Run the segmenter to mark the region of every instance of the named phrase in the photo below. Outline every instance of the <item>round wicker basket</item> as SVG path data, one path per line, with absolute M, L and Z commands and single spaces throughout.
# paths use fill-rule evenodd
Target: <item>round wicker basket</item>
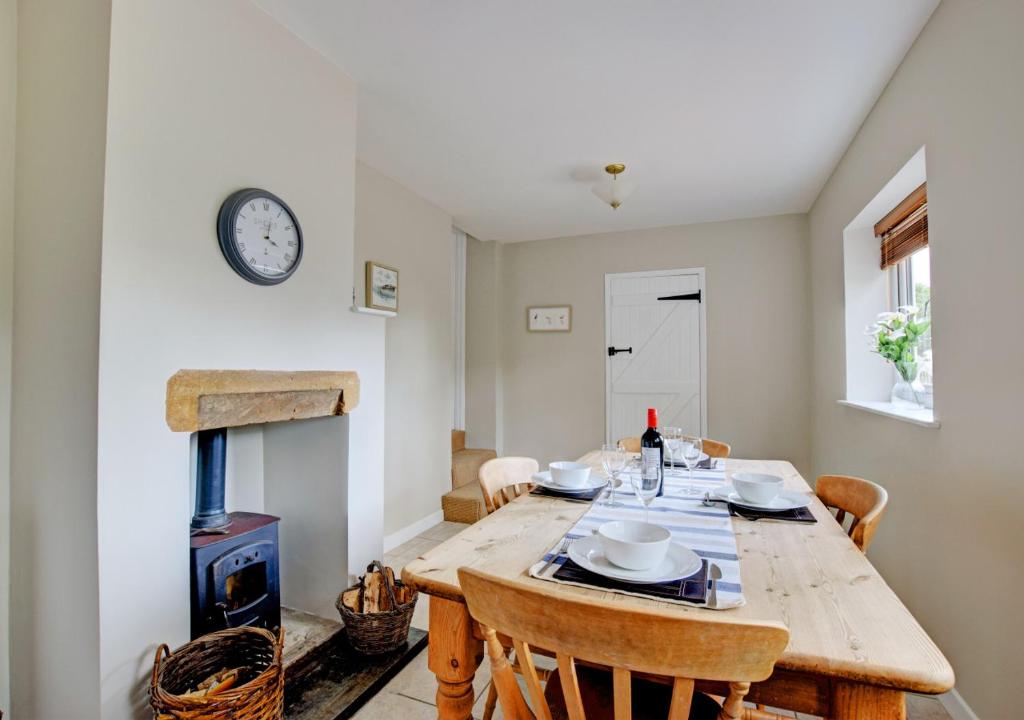
M 373 561 L 367 568 L 367 575 L 375 571 L 379 572 L 389 600 L 389 609 L 381 612 L 367 613 L 355 612 L 345 604 L 345 596 L 351 592 L 359 592 L 359 606 L 362 607 L 362 598 L 365 591 L 366 575 L 362 576 L 359 584 L 352 586 L 338 596 L 336 606 L 342 618 L 348 638 L 353 648 L 362 653 L 369 655 L 383 654 L 394 650 L 406 643 L 416 602 L 417 594 L 413 591 L 409 600 L 403 604 L 398 603 L 391 581 L 391 577 L 379 561 Z M 399 579 L 393 583 L 399 587 L 403 586 Z
M 183 720 L 279 720 L 283 717 L 284 677 L 281 660 L 284 636 L 283 629 L 276 635 L 264 629 L 241 627 L 210 633 L 188 643 L 171 654 L 166 644 L 157 649 L 151 680 L 150 701 L 156 717 Z M 210 676 L 223 670 L 240 669 L 239 681 L 234 686 L 211 697 L 190 697 L 186 695 Z

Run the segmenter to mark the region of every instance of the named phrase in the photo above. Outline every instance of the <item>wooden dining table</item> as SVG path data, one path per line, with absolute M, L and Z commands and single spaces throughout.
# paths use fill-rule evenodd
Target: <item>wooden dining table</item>
M 727 459 L 726 474 L 737 471 L 765 472 L 783 477 L 787 489 L 807 492 L 817 524 L 806 524 L 733 518 L 745 605 L 719 611 L 534 579 L 527 572 L 590 509 L 588 504 L 525 494 L 405 566 L 402 581 L 430 596 L 428 666 L 438 680 L 436 703 L 441 720 L 469 720 L 474 701 L 473 678 L 483 656 L 482 635 L 469 613 L 459 586 L 457 568 L 469 567 L 551 593 L 598 598 L 611 603 L 696 614 L 709 621 L 749 620 L 780 621 L 790 629 L 789 643 L 769 680 L 752 685 L 747 701 L 840 720 L 905 718 L 905 691 L 934 695 L 952 689 L 955 675 L 948 661 L 902 602 L 789 462 Z M 723 684 L 697 682 L 698 689 L 720 695 L 728 694 Z M 595 451 L 580 459 L 599 469 L 600 453 Z

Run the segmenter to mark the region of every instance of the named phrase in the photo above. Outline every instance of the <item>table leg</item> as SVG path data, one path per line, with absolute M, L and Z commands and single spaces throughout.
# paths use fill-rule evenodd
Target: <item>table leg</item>
M 905 699 L 903 691 L 870 686 L 852 682 L 835 680 L 832 686 L 832 719 L 837 720 L 906 720 Z
M 470 720 L 474 699 L 473 681 L 476 670 L 483 657 L 483 642 L 473 636 L 473 624 L 465 604 L 431 596 L 429 609 L 428 668 L 437 676 L 438 686 L 436 701 L 439 720 Z

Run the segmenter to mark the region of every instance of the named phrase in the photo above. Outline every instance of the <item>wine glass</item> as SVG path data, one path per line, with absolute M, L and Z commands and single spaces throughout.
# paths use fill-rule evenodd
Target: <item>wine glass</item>
M 615 498 L 615 490 L 621 483 L 617 476 L 625 469 L 627 462 L 627 454 L 622 446 L 618 444 L 606 444 L 602 446 L 601 455 L 602 465 L 606 474 L 609 478 L 609 490 L 608 499 L 601 504 L 611 507 L 621 507 L 622 503 L 617 502 Z
M 631 484 L 638 499 L 644 505 L 644 522 L 648 524 L 649 516 L 649 507 L 658 493 L 661 483 L 660 473 L 650 475 L 646 475 L 642 471 L 630 475 Z
M 676 458 L 681 459 L 681 454 L 680 439 L 683 434 L 682 428 L 669 426 L 661 429 L 660 431 L 663 439 L 665 451 L 672 469 L 675 469 Z
M 682 435 L 678 440 L 680 453 L 681 457 L 689 472 L 689 485 L 683 492 L 688 495 L 700 494 L 701 491 L 693 486 L 693 468 L 699 463 L 702 453 L 702 441 L 700 437 Z

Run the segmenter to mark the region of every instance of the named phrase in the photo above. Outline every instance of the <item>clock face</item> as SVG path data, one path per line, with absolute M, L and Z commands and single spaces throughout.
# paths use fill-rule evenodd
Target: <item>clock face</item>
M 288 206 L 279 198 L 266 190 L 248 189 L 235 192 L 223 204 L 218 221 L 218 231 L 221 248 L 229 264 L 243 277 L 253 283 L 267 285 L 280 283 L 292 274 L 300 261 L 302 252 L 302 235 L 298 222 Z

